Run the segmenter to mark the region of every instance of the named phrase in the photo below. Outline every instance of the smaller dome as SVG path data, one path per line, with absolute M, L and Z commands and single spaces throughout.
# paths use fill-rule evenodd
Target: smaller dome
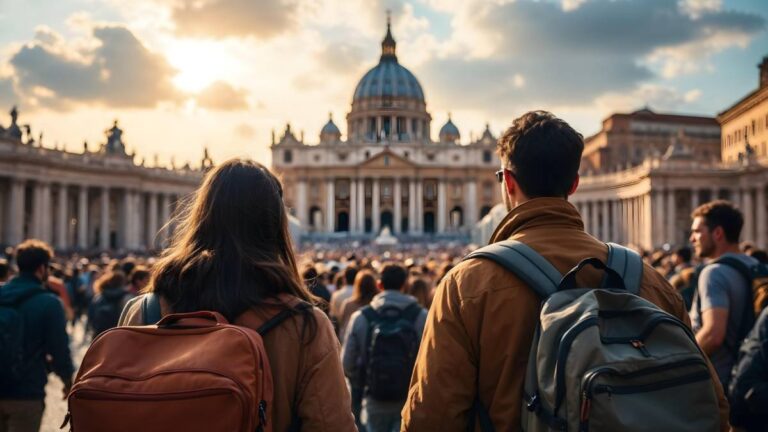
M 460 134 L 459 130 L 455 124 L 453 123 L 449 114 L 448 120 L 444 126 L 440 129 L 439 134 L 439 138 L 441 142 L 457 142 L 460 138 Z
M 327 123 L 322 127 L 320 135 L 320 142 L 334 142 L 339 141 L 341 137 L 341 133 L 339 129 L 333 121 L 332 117 L 332 113 L 329 113 L 329 119 Z

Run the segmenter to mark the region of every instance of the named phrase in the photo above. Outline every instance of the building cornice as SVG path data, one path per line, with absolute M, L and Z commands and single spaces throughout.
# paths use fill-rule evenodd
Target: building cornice
M 721 126 L 768 99 L 768 86 L 756 90 L 746 96 L 724 111 L 717 115 L 717 119 Z

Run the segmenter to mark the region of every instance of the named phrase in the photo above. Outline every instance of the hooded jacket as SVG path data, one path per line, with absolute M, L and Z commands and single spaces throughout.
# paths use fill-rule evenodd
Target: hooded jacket
M 477 395 L 498 431 L 520 430 L 523 387 L 530 349 L 540 310 L 540 298 L 516 276 L 492 261 L 481 259 L 472 259 L 460 263 L 440 282 L 429 314 L 413 374 L 408 398 L 402 412 L 402 431 L 466 431 L 470 422 L 475 424 L 475 430 L 481 430 L 471 416 L 473 403 Z M 525 243 L 544 257 L 563 275 L 585 258 L 596 257 L 605 262 L 608 250 L 604 243 L 586 233 L 578 210 L 562 198 L 536 198 L 519 205 L 504 218 L 492 236 L 491 243 L 512 239 Z M 645 264 L 639 295 L 691 326 L 681 297 L 658 272 Z M 710 365 L 713 386 L 720 402 L 721 431 L 728 431 L 728 405 L 714 370 Z M 591 268 L 578 273 L 577 280 L 578 286 L 599 286 L 602 274 Z
M 17 307 L 23 317 L 25 342 L 25 360 L 28 366 L 20 383 L 12 388 L 0 388 L 0 399 L 27 400 L 44 400 L 48 373 L 47 356 L 51 356 L 50 368 L 64 381 L 71 381 L 74 370 L 69 345 L 69 338 L 66 331 L 66 317 L 61 300 L 52 293 L 44 289 L 42 283 L 33 275 L 21 274 L 0 287 L 0 303 L 11 303 L 32 291 L 40 292 L 28 298 Z

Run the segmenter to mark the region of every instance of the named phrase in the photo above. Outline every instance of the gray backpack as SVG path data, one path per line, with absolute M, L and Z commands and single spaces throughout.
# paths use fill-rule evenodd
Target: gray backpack
M 536 292 L 543 302 L 538 326 L 534 336 L 526 375 L 522 414 L 522 429 L 528 431 L 719 431 L 719 407 L 708 365 L 690 329 L 682 322 L 638 295 L 642 278 L 643 264 L 638 254 L 619 245 L 608 243 L 608 265 L 596 258 L 585 259 L 563 277 L 547 260 L 523 243 L 510 240 L 482 247 L 465 258 L 483 258 L 493 260 L 515 274 Z M 576 274 L 588 264 L 606 272 L 600 288 L 576 288 Z M 483 432 L 493 431 L 493 425 L 487 411 L 478 400 L 475 409 Z

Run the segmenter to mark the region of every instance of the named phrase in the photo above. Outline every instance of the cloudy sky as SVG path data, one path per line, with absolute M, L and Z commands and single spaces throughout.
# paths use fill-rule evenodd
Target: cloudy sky
M 487 121 L 497 135 L 513 118 L 530 109 L 549 109 L 573 124 L 586 135 L 598 131 L 601 119 L 613 112 L 635 110 L 646 105 L 660 111 L 715 115 L 757 87 L 757 64 L 768 52 L 768 0 L 173 0 L 0 0 L 0 126 L 10 123 L 6 111 L 18 103 L 22 122 L 31 124 L 34 137 L 43 131 L 45 144 L 80 151 L 85 140 L 93 145 L 104 141 L 104 131 L 118 118 L 129 149 L 150 161 L 198 162 L 206 145 L 215 161 L 232 156 L 249 156 L 268 163 L 271 130 L 281 131 L 288 122 L 314 143 L 330 111 L 343 133 L 354 87 L 363 73 L 377 63 L 385 27 L 385 10 L 391 10 L 399 60 L 420 79 L 433 120 L 433 136 L 451 113 L 465 140 L 481 132 Z

